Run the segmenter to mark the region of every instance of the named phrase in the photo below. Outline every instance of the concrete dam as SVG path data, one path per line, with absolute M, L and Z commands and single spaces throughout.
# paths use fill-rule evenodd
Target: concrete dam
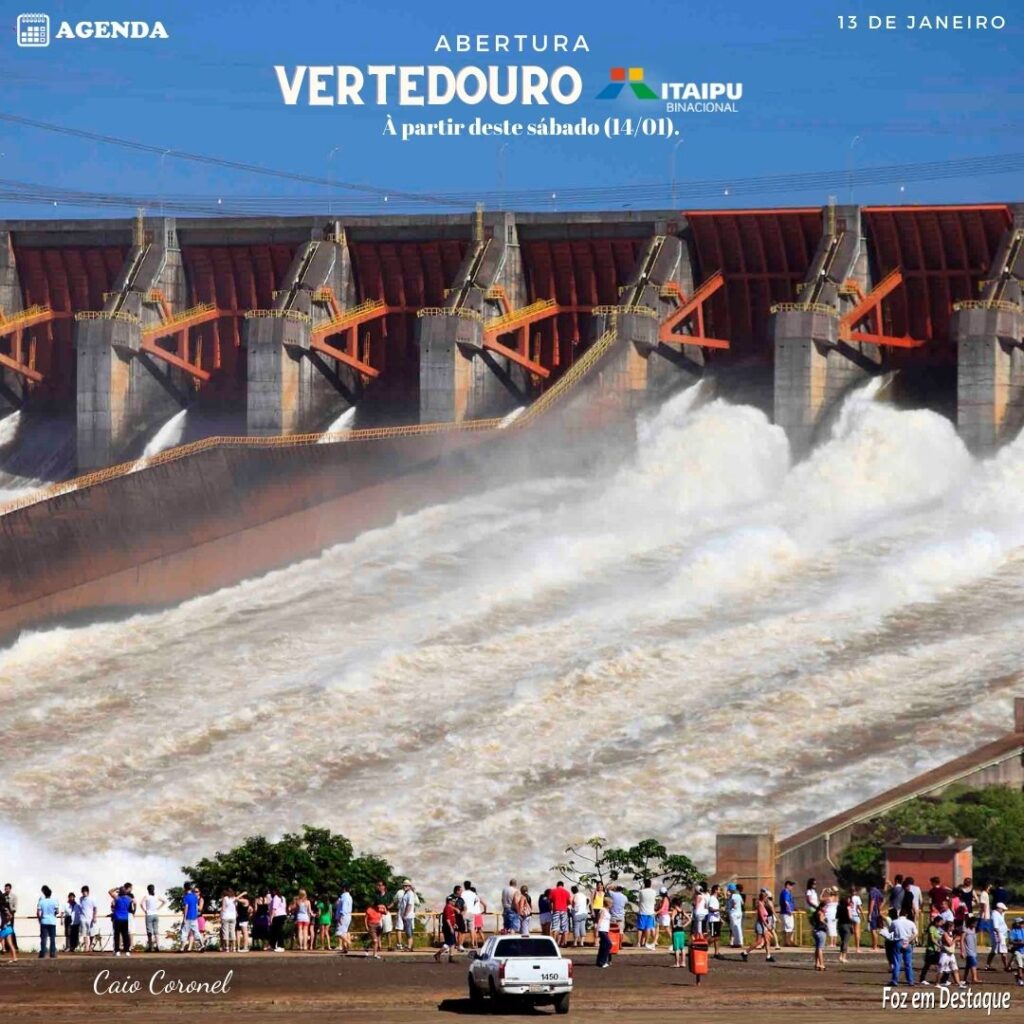
M 477 489 L 497 462 L 512 462 L 596 433 L 612 436 L 640 411 L 690 385 L 760 411 L 785 432 L 793 457 L 805 457 L 827 433 L 851 395 L 875 378 L 899 407 L 932 410 L 954 424 L 969 452 L 988 457 L 1016 436 L 1024 419 L 1023 311 L 1024 205 L 852 207 L 589 214 L 485 213 L 469 216 L 323 218 L 12 221 L 0 224 L 0 425 L 17 416 L 17 429 L 0 432 L 0 466 L 34 482 L 0 506 L 0 643 L 24 630 L 177 602 L 305 558 L 408 513 Z M 34 468 L 32 452 L 58 437 L 69 455 L 59 468 Z M 143 457 L 155 434 L 183 412 L 185 425 L 168 450 Z

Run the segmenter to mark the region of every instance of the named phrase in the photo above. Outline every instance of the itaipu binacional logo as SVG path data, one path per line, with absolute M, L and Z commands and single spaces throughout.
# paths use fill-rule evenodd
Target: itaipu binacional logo
M 619 96 L 627 82 L 627 72 L 628 74 L 628 83 L 633 93 L 638 99 L 651 100 L 658 100 L 658 96 L 644 81 L 644 69 L 640 67 L 612 67 L 609 74 L 610 81 L 598 95 L 597 99 L 615 99 Z
M 611 67 L 609 74 L 610 80 L 596 96 L 602 100 L 614 100 L 620 97 L 627 85 L 635 98 L 646 101 L 659 100 L 664 101 L 666 112 L 693 113 L 738 113 L 738 103 L 743 94 L 743 83 L 711 82 L 662 82 L 659 92 L 646 83 L 643 67 Z

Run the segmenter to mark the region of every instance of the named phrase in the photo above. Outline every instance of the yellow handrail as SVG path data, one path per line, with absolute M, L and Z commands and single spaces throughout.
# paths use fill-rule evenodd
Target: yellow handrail
M 342 311 L 340 315 L 322 323 L 317 324 L 315 329 L 319 333 L 329 330 L 334 331 L 342 329 L 347 325 L 357 320 L 365 314 L 384 309 L 385 301 L 378 299 L 370 299 Z
M 309 315 L 296 310 L 260 309 L 250 309 L 244 315 L 244 319 L 267 318 L 287 319 L 299 322 L 311 323 L 312 319 Z
M 137 324 L 141 323 L 140 318 L 130 312 L 124 311 L 82 311 L 75 314 L 76 321 L 102 320 L 117 320 Z
M 457 308 L 445 307 L 425 307 L 417 311 L 417 318 L 440 316 L 452 316 L 479 321 L 483 321 L 483 315 L 475 310 L 464 307 Z
M 310 446 L 328 442 L 362 442 L 402 437 L 464 432 L 484 432 L 497 429 L 504 421 L 498 418 L 455 422 L 444 422 L 293 435 L 260 437 L 242 436 L 214 436 L 172 448 L 149 458 L 126 462 L 39 489 L 0 506 L 0 516 L 40 502 L 131 474 L 136 471 L 165 465 L 202 452 L 220 448 L 284 448 Z M 509 430 L 519 430 L 562 398 L 584 378 L 591 367 L 608 351 L 618 338 L 617 324 L 613 323 L 554 385 L 529 406 L 526 412 L 508 425 Z M 275 313 L 292 311 L 249 311 Z
M 1006 301 L 994 300 L 966 300 L 955 302 L 952 307 L 954 311 L 971 310 L 993 310 L 1011 313 L 1024 313 L 1024 308 L 1019 304 Z
M 32 305 L 13 314 L 9 317 L 0 311 L 0 326 L 5 328 L 16 327 L 18 323 L 23 322 L 29 319 L 52 312 L 50 305 Z
M 200 314 L 214 311 L 217 307 L 212 303 L 200 303 L 195 306 L 180 312 L 158 323 L 146 325 L 143 333 L 151 335 L 172 330 L 176 326 L 189 320 Z
M 555 299 L 542 299 L 523 307 L 486 321 L 485 328 L 488 332 L 514 327 L 518 323 L 536 314 L 553 308 L 556 304 Z
M 659 313 L 653 308 L 643 305 L 601 305 L 593 308 L 591 312 L 595 315 L 615 316 L 619 314 L 638 315 L 655 319 L 659 319 Z
M 770 305 L 770 313 L 791 312 L 813 313 L 829 316 L 838 320 L 841 314 L 833 307 L 826 304 L 814 302 L 784 302 Z

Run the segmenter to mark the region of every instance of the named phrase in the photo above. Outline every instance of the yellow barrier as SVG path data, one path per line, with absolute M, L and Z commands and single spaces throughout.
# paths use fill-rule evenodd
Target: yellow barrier
M 953 311 L 980 310 L 992 310 L 1010 313 L 1023 313 L 1024 309 L 1021 305 L 1002 300 L 964 300 L 953 303 Z
M 188 320 L 199 314 L 212 311 L 217 307 L 212 303 L 202 303 L 173 315 L 157 324 L 147 325 L 145 333 L 152 333 L 157 331 L 170 330 L 176 325 Z
M 266 318 L 279 319 L 286 319 L 298 322 L 312 323 L 312 319 L 309 315 L 296 310 L 258 309 L 247 310 L 243 317 L 246 319 Z
M 417 318 L 440 316 L 452 316 L 483 322 L 483 315 L 475 310 L 463 307 L 459 308 L 441 307 L 425 307 L 417 311 Z
M 130 312 L 122 311 L 82 311 L 75 315 L 76 321 L 105 320 L 114 320 L 127 322 L 137 324 L 141 324 L 140 318 Z
M 813 313 L 827 316 L 839 320 L 840 314 L 835 308 L 827 304 L 812 302 L 784 302 L 770 305 L 770 313 L 790 312 Z
M 650 307 L 642 305 L 622 305 L 618 306 L 610 305 L 601 305 L 593 308 L 591 312 L 595 315 L 615 316 L 620 314 L 645 316 L 654 319 L 659 319 L 659 313 L 654 309 Z

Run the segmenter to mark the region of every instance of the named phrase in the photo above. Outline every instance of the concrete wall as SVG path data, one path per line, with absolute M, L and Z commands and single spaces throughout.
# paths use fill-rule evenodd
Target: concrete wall
M 860 210 L 846 205 L 835 209 L 835 234 L 829 234 L 831 211 L 824 210 L 825 231 L 796 302 L 811 302 L 834 311 L 834 316 L 817 310 L 776 312 L 773 316 L 774 359 L 774 422 L 785 429 L 796 458 L 805 456 L 828 427 L 845 397 L 884 367 L 883 356 L 876 346 L 840 341 L 838 317 L 852 307 L 853 299 L 840 294 L 839 288 L 846 279 L 856 280 L 865 294 L 871 289 L 866 246 L 862 233 Z
M 782 887 L 775 887 L 775 836 L 770 833 L 749 834 L 720 834 L 716 836 L 716 868 L 712 880 L 724 883 L 731 881 L 741 882 L 747 894 L 755 894 L 761 887 L 770 889 L 777 895 Z
M 999 445 L 1013 439 L 1024 424 L 1024 314 L 1021 310 L 1022 294 L 1021 280 L 1024 276 L 1024 211 L 1017 209 L 1012 229 L 1006 232 L 989 273 L 990 283 L 983 292 L 982 299 L 1002 305 L 993 307 L 964 309 L 954 312 L 951 331 L 957 346 L 957 420 L 960 433 L 968 447 L 978 455 L 990 455 Z
M 131 314 L 139 323 L 115 319 L 77 321 L 74 328 L 77 357 L 76 401 L 78 472 L 106 466 L 138 454 L 147 439 L 168 419 L 187 405 L 193 392 L 190 376 L 140 349 L 142 328 L 162 322 L 161 306 L 149 300 L 150 291 L 161 290 L 175 312 L 187 307 L 186 281 L 173 218 L 150 220 L 146 234 L 147 248 L 132 247 L 105 308 Z
M 311 325 L 286 318 L 255 318 L 245 321 L 247 356 L 247 433 L 256 436 L 313 432 L 326 429 L 336 418 L 357 403 L 364 389 L 362 375 L 331 357 L 310 348 Z M 330 306 L 313 300 L 314 293 L 324 287 L 332 289 L 342 309 L 355 305 L 356 293 L 348 247 L 335 241 L 314 239 L 297 251 L 274 304 L 276 309 L 295 311 L 311 318 L 313 326 L 332 318 Z M 341 335 L 326 339 L 340 349 L 345 343 Z
M 20 311 L 23 307 L 22 295 L 16 267 L 14 252 L 9 231 L 0 231 L 0 309 L 7 315 Z M 0 366 L 0 418 L 8 412 L 21 406 L 25 393 L 25 381 L 20 375 Z M 10 342 L 7 338 L 5 345 L 9 347 Z

